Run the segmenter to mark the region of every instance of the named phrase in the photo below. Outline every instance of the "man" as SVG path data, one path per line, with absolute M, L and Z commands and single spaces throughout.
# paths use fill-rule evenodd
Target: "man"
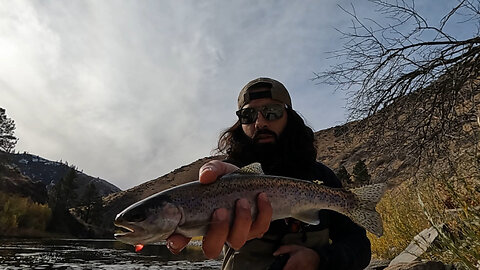
M 319 210 L 320 225 L 309 225 L 294 219 L 277 220 L 271 222 L 272 208 L 265 193 L 260 193 L 257 198 L 258 215 L 252 221 L 249 202 L 245 199 L 239 199 L 236 204 L 234 220 L 229 220 L 230 215 L 226 209 L 217 209 L 212 216 L 212 221 L 203 243 L 204 254 L 209 258 L 217 258 L 225 245 L 225 254 L 223 269 L 282 269 L 286 270 L 297 269 L 363 269 L 368 265 L 371 256 L 370 245 L 365 230 L 352 222 L 349 218 L 330 210 Z M 248 83 L 239 93 L 237 115 L 240 119 L 221 135 L 218 146 L 219 151 L 227 154 L 226 162 L 214 161 L 207 163 L 200 169 L 199 176 L 200 183 L 211 183 L 221 176 L 253 162 L 260 162 L 266 174 L 292 177 L 308 180 L 317 180 L 330 187 L 341 187 L 341 183 L 330 169 L 316 161 L 316 149 L 314 145 L 314 133 L 304 122 L 302 118 L 293 110 L 290 95 L 282 83 L 269 78 L 258 78 Z M 180 252 L 190 240 L 180 235 L 173 235 L 167 241 L 168 248 L 174 253 Z

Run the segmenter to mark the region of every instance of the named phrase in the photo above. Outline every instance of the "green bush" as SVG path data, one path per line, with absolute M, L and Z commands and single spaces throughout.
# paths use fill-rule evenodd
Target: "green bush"
M 31 199 L 11 194 L 7 194 L 3 192 L 0 192 L 0 205 L 4 205 L 0 209 L 0 234 L 7 235 L 16 234 L 23 230 L 28 230 L 45 231 L 45 228 L 51 216 L 51 211 L 48 207 L 48 205 L 39 204 L 31 201 Z

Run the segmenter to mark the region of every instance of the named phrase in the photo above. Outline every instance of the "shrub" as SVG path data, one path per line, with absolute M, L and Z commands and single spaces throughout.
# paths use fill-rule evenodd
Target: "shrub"
M 480 170 L 477 163 L 477 156 L 470 153 L 464 153 L 456 158 L 452 163 L 453 174 L 436 173 L 431 175 L 431 180 L 425 182 L 424 187 L 418 191 L 418 201 L 422 208 L 424 213 L 430 224 L 436 228 L 439 234 L 437 243 L 432 250 L 428 251 L 425 255 L 426 258 L 434 260 L 440 260 L 458 265 L 463 268 L 472 269 L 478 269 L 480 265 Z
M 17 195 L 0 192 L 0 205 L 4 205 L 0 209 L 0 234 L 6 235 L 15 234 L 22 230 L 33 230 L 44 231 L 47 224 L 50 218 L 51 212 L 47 205 L 39 204 L 32 201 L 29 198 L 21 197 Z
M 384 236 L 378 238 L 369 234 L 372 245 L 372 252 L 375 258 L 391 259 L 404 249 L 410 242 L 416 234 L 426 228 L 433 226 L 439 234 L 435 243 L 422 257 L 431 260 L 437 260 L 458 266 L 462 269 L 477 269 L 480 265 L 480 169 L 477 151 L 470 149 L 452 157 L 446 158 L 445 162 L 449 166 L 444 166 L 442 170 L 435 170 L 419 175 L 417 179 L 405 182 L 393 190 L 386 193 L 377 207 L 382 217 L 384 224 Z

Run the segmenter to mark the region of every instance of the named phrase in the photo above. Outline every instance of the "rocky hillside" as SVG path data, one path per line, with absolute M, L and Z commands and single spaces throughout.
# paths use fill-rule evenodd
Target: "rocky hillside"
M 336 171 L 342 165 L 351 173 L 355 164 L 360 160 L 364 161 L 372 177 L 372 182 L 388 182 L 394 185 L 412 177 L 435 171 L 441 170 L 448 174 L 447 169 L 458 154 L 472 151 L 478 142 L 478 135 L 480 131 L 480 78 L 460 84 L 450 77 L 445 77 L 426 88 L 398 99 L 390 105 L 364 119 L 347 123 L 343 125 L 319 131 L 315 134 L 318 153 L 318 159 Z
M 0 191 L 6 193 L 18 195 L 24 197 L 29 197 L 35 202 L 43 204 L 47 202 L 48 198 L 46 186 L 42 182 L 38 181 L 33 181 L 28 177 L 22 174 L 18 168 L 9 164 L 6 153 L 0 151 Z
M 55 208 L 55 205 L 60 205 L 67 203 L 66 198 L 75 198 L 68 203 L 71 206 L 76 206 L 84 204 L 85 196 L 92 196 L 92 183 L 95 188 L 95 192 L 100 196 L 104 196 L 121 191 L 119 188 L 102 179 L 92 177 L 77 170 L 73 173 L 72 168 L 67 165 L 60 162 L 50 161 L 40 157 L 28 154 L 20 154 L 8 153 L 0 151 L 0 191 L 4 193 L 17 195 L 21 197 L 27 197 L 36 202 L 43 204 L 48 203 L 53 213 L 47 229 L 50 232 L 81 237 L 96 237 L 104 235 L 103 230 L 89 226 L 69 213 L 68 209 L 64 209 L 66 206 Z M 67 174 L 74 175 L 71 192 L 61 198 L 54 192 L 50 192 Z M 88 215 L 82 212 L 82 215 L 90 220 L 94 220 L 92 214 Z M 92 197 L 91 201 L 92 205 L 98 205 L 98 200 Z M 93 206 L 87 206 L 89 214 L 94 209 Z
M 397 153 L 395 154 L 383 151 L 383 149 L 375 147 L 377 145 L 372 142 L 376 137 L 374 132 L 362 134 L 359 130 L 364 122 L 360 121 L 358 122 L 351 122 L 341 126 L 334 127 L 316 132 L 315 135 L 318 154 L 317 159 L 336 171 L 343 166 L 351 173 L 355 164 L 360 160 L 364 160 L 368 168 L 368 171 L 371 176 L 372 182 L 387 182 L 394 185 L 413 175 L 412 161 L 406 159 L 406 153 Z
M 19 195 L 23 197 L 30 197 L 34 202 L 45 203 L 48 201 L 48 191 L 64 177 L 66 173 L 70 168 L 69 166 L 60 162 L 55 162 L 30 154 L 17 154 L 0 151 L 0 191 Z M 75 190 L 78 198 L 82 197 L 89 183 L 93 183 L 99 195 L 104 196 L 121 191 L 118 187 L 102 179 L 89 176 L 77 170 L 77 176 L 74 181 L 77 187 Z
M 47 188 L 49 190 L 64 177 L 70 167 L 66 164 L 59 162 L 48 160 L 38 156 L 25 153 L 21 154 L 12 154 L 13 153 L 7 155 L 11 165 L 18 168 L 21 173 L 34 181 L 41 181 Z M 82 172 L 77 170 L 77 177 L 75 181 L 78 187 L 76 191 L 79 196 L 83 194 L 87 185 L 91 182 L 94 184 L 100 196 L 104 196 L 113 193 L 121 191 L 121 189 L 105 180 L 87 175 Z

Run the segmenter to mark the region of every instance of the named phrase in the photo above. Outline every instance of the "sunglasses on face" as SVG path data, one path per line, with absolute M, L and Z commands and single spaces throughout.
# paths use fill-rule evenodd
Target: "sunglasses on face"
M 246 108 L 241 109 L 236 112 L 236 114 L 239 118 L 241 124 L 252 124 L 257 120 L 259 111 L 266 120 L 271 121 L 280 119 L 283 115 L 285 108 L 283 104 L 269 104 L 267 105 L 256 108 L 252 107 Z

